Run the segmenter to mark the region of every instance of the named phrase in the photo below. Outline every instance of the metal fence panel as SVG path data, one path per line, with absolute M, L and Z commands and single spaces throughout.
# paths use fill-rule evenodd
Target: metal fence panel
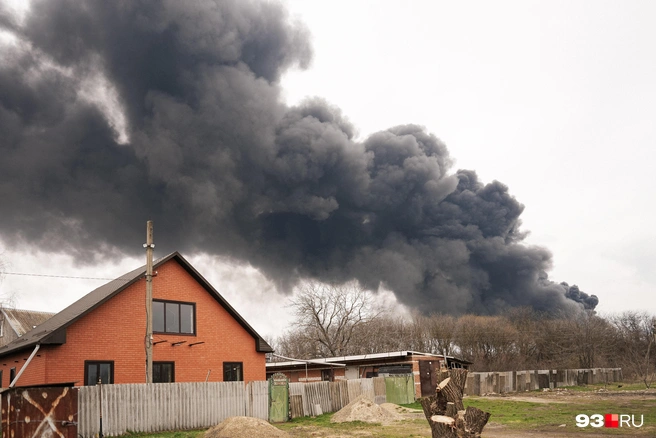
M 247 384 L 248 402 L 246 415 L 252 417 L 263 419 L 267 419 L 269 415 L 268 381 L 255 381 Z
M 412 403 L 415 399 L 414 376 L 410 374 L 408 375 L 402 375 L 391 377 L 385 377 L 386 395 L 387 401 L 391 403 L 404 404 Z
M 49 437 L 57 436 L 61 438 L 77 438 L 77 420 L 75 416 L 78 402 L 76 391 L 69 387 L 61 388 L 16 388 L 5 391 L 2 395 L 2 436 L 14 438 Z

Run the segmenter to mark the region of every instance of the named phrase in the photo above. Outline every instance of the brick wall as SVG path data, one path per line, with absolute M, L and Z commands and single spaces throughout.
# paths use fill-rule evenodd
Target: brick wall
M 322 381 L 322 369 L 308 369 L 307 374 L 305 370 L 293 371 L 285 371 L 281 373 L 285 374 L 292 383 L 301 382 L 305 382 Z M 345 380 L 345 371 L 343 367 L 337 367 L 332 369 L 333 371 L 333 377 L 334 381 Z
M 22 386 L 49 383 L 74 382 L 78 385 L 84 384 L 85 360 L 114 361 L 114 383 L 145 383 L 145 280 L 141 279 L 68 327 L 66 344 L 59 346 L 43 346 L 19 380 L 18 385 Z M 154 341 L 166 341 L 153 346 L 153 361 L 175 362 L 175 382 L 205 381 L 210 369 L 209 381 L 223 381 L 223 362 L 243 362 L 244 381 L 265 380 L 265 354 L 256 352 L 256 340 L 192 277 L 174 259 L 157 268 L 158 274 L 153 280 L 153 298 L 196 303 L 196 335 L 154 334 Z M 9 370 L 13 365 L 19 370 L 30 353 L 32 349 L 10 357 L 0 358 L 4 387 L 9 385 Z M 170 345 L 180 341 L 187 343 L 177 346 Z M 195 341 L 205 343 L 190 347 Z

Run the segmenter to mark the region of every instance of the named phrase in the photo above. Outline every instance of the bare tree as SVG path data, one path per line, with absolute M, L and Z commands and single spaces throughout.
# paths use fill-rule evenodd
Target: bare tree
M 501 371 L 515 369 L 517 361 L 517 351 L 515 343 L 517 336 L 517 330 L 503 317 L 465 315 L 459 318 L 455 332 L 455 338 L 462 357 L 473 362 L 472 368 L 479 371 Z
M 425 328 L 427 332 L 428 344 L 426 349 L 421 351 L 425 351 L 437 354 L 444 354 L 448 356 L 453 355 L 456 347 L 455 343 L 456 327 L 457 327 L 456 318 L 450 315 L 441 315 L 435 314 L 425 318 Z
M 16 303 L 17 297 L 15 291 L 7 291 L 3 289 L 5 288 L 0 288 L 0 307 L 14 307 Z M 4 279 L 5 273 L 9 268 L 9 264 L 4 257 L 3 254 L 0 254 L 0 285 Z
M 382 314 L 377 317 L 362 325 L 355 329 L 347 350 L 347 355 L 358 354 L 367 354 L 414 349 L 415 335 L 409 321 L 401 316 L 394 316 L 386 314 Z
M 291 305 L 295 313 L 296 334 L 304 339 L 305 343 L 309 342 L 317 347 L 316 355 L 337 356 L 348 354 L 350 344 L 357 330 L 378 318 L 383 314 L 383 310 L 377 306 L 374 296 L 354 281 L 338 285 L 331 285 L 308 280 L 298 288 L 297 292 L 291 300 Z M 302 341 L 297 337 L 297 342 Z
M 272 346 L 276 354 L 292 358 L 307 359 L 321 357 L 323 353 L 321 346 L 314 342 L 301 331 L 299 330 L 291 330 L 284 333 L 282 336 L 278 337 Z
M 566 330 L 562 336 L 567 340 L 578 360 L 578 366 L 581 368 L 590 368 L 602 366 L 606 366 L 609 356 L 612 355 L 616 345 L 615 331 L 609 322 L 603 318 L 590 311 L 582 311 L 576 316 L 567 320 Z
M 616 329 L 620 342 L 618 342 L 621 365 L 635 378 L 643 382 L 648 389 L 656 378 L 656 355 L 654 350 L 656 349 L 655 339 L 656 333 L 656 317 L 650 315 L 644 312 L 632 312 L 628 311 L 610 318 L 611 322 Z

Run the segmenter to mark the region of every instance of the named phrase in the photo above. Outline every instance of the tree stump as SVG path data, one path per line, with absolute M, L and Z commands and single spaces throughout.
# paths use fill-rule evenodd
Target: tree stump
M 427 420 L 430 420 L 431 416 L 435 415 L 439 415 L 440 412 L 443 412 L 443 409 L 438 406 L 437 396 L 433 395 L 435 396 L 423 397 L 419 400 L 422 406 L 425 415 Z M 444 411 L 447 410 L 445 406 Z
M 437 386 L 436 391 L 438 399 L 442 399 L 446 401 L 446 403 L 455 403 L 457 410 L 464 410 L 464 406 L 462 402 L 464 387 L 464 382 L 463 387 L 459 387 L 458 380 L 455 380 L 450 377 L 444 380 Z
M 431 427 L 432 434 L 432 438 L 460 438 L 455 427 L 455 419 L 447 416 L 441 415 L 434 415 L 429 419 L 429 423 Z
M 472 436 L 477 436 L 481 434 L 484 427 L 488 421 L 491 414 L 483 411 L 477 408 L 471 406 L 466 409 L 464 414 L 463 419 L 470 433 L 472 433 Z
M 448 402 L 447 405 L 445 412 L 445 415 L 454 418 L 456 418 L 458 414 L 458 409 L 455 404 L 456 403 Z
M 479 437 L 491 414 L 470 406 L 465 410 L 462 401 L 467 374 L 467 370 L 461 369 L 451 369 L 448 377 L 442 380 L 437 386 L 435 395 L 419 399 L 431 429 L 433 438 L 470 438 Z

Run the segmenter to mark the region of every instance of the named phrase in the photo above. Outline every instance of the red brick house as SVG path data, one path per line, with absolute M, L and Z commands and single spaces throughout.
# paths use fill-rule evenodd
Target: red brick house
M 141 267 L 98 288 L 9 344 L 0 349 L 0 387 L 7 387 L 14 378 L 25 367 L 15 386 L 52 385 L 76 385 L 95 384 L 100 377 L 104 383 L 145 383 L 145 345 L 146 322 L 145 309 L 145 267 Z M 177 251 L 155 262 L 154 269 L 157 273 L 153 280 L 153 382 L 253 381 L 266 379 L 265 354 L 273 350 L 236 311 Z

